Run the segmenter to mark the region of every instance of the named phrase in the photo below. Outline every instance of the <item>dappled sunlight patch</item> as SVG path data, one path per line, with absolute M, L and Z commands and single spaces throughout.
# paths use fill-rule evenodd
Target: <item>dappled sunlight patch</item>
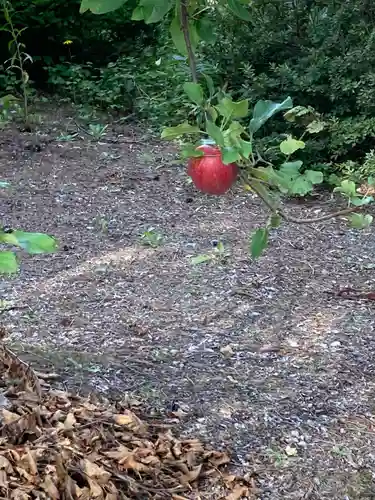
M 60 287 L 62 284 L 70 279 L 89 274 L 104 273 L 109 268 L 118 267 L 116 268 L 121 268 L 129 266 L 134 262 L 149 258 L 153 253 L 154 250 L 138 246 L 122 248 L 87 260 L 73 269 L 69 269 L 58 274 L 54 277 L 37 284 L 38 291 L 46 291 L 51 290 L 56 287 Z

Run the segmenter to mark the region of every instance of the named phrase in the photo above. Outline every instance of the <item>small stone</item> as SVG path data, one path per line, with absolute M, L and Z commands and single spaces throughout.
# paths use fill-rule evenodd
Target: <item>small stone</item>
M 341 342 L 339 341 L 335 341 L 331 343 L 330 346 L 334 348 L 339 347 L 341 346 Z
M 231 357 L 234 353 L 234 352 L 231 346 L 229 345 L 225 346 L 220 348 L 220 352 L 226 357 Z

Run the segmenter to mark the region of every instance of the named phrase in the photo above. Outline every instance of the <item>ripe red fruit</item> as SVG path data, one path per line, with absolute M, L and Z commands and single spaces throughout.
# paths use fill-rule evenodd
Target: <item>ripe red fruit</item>
M 198 157 L 194 157 L 189 160 L 187 173 L 191 177 L 194 184 L 198 190 L 208 194 L 221 195 L 227 192 L 235 182 L 238 174 L 238 166 L 234 163 L 226 165 L 222 162 L 222 155 L 220 150 L 217 146 L 207 145 L 202 145 L 196 149 L 203 151 L 205 155 Z

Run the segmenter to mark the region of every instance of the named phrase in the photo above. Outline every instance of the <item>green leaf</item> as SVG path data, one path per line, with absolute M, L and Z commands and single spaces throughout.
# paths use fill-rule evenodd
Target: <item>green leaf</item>
M 291 155 L 292 154 L 296 151 L 300 149 L 304 149 L 306 144 L 302 141 L 294 139 L 292 136 L 288 136 L 288 138 L 280 143 L 280 150 L 283 154 L 287 155 Z
M 293 105 L 290 96 L 281 103 L 277 103 L 270 101 L 266 100 L 262 100 L 257 102 L 254 108 L 253 114 L 253 118 L 251 119 L 249 128 L 251 133 L 255 133 L 269 119 L 278 112 L 283 110 L 292 108 Z
M 191 258 L 191 264 L 196 265 L 198 265 L 212 260 L 213 257 L 210 255 L 204 254 L 202 254 Z
M 175 16 L 171 23 L 170 28 L 170 32 L 172 40 L 174 44 L 177 49 L 182 55 L 187 56 L 187 50 L 184 35 L 181 29 L 180 19 Z M 189 31 L 191 46 L 194 53 L 199 41 L 199 36 L 195 24 L 191 21 L 189 24 Z
M 247 116 L 249 111 L 249 103 L 247 99 L 237 102 L 233 102 L 231 98 L 226 97 L 221 99 L 219 103 L 216 107 L 220 115 L 226 118 L 243 118 Z
M 204 73 L 202 73 L 202 74 L 206 81 L 208 92 L 209 90 L 209 95 L 211 99 L 213 97 L 215 93 L 215 89 L 213 79 L 208 75 Z
M 349 198 L 356 197 L 359 195 L 356 191 L 356 186 L 354 182 L 349 180 L 342 180 L 341 185 L 336 187 L 333 191 L 335 192 L 339 192 L 343 194 Z
M 245 8 L 241 2 L 237 0 L 227 0 L 227 5 L 229 9 L 234 15 L 243 20 L 247 21 L 251 21 L 251 16 L 249 10 Z
M 27 251 L 28 253 L 33 254 L 50 253 L 56 251 L 58 247 L 57 241 L 52 237 L 42 233 L 38 233 L 18 231 L 14 231 L 11 235 L 15 237 L 17 241 L 17 245 Z
M 215 41 L 217 37 L 216 36 L 215 27 L 212 22 L 207 15 L 204 17 L 200 18 L 197 22 L 196 28 L 200 39 L 207 43 L 211 43 Z
M 161 137 L 163 139 L 169 139 L 169 140 L 178 138 L 179 137 L 186 134 L 195 134 L 200 132 L 200 129 L 195 125 L 190 125 L 187 121 L 174 127 L 165 127 L 162 132 Z
M 244 140 L 243 139 L 239 139 L 240 152 L 243 157 L 247 159 L 248 159 L 252 152 L 252 143 Z
M 275 229 L 279 227 L 281 223 L 281 217 L 277 214 L 273 214 L 270 216 L 269 223 L 269 227 L 274 228 L 276 228 Z
M 197 149 L 197 146 L 193 144 L 185 144 L 182 149 L 180 153 L 181 158 L 185 159 L 195 157 L 200 157 L 204 155 L 204 151 Z
M 199 106 L 203 104 L 204 100 L 204 96 L 202 87 L 200 84 L 191 82 L 186 82 L 183 87 L 185 92 L 191 101 Z
M 269 229 L 265 228 L 258 229 L 252 234 L 250 246 L 250 252 L 253 259 L 259 258 L 265 248 L 267 248 L 269 235 Z
M 348 216 L 348 219 L 350 223 L 352 228 L 358 229 L 362 229 L 366 228 L 370 226 L 373 220 L 372 216 L 368 214 L 365 215 L 361 214 L 353 213 Z
M 143 7 L 139 6 L 137 6 L 133 11 L 132 13 L 131 20 L 135 21 L 139 21 L 144 20 L 144 16 L 145 16 Z
M 17 272 L 18 268 L 18 264 L 17 259 L 14 253 L 9 251 L 1 251 L 0 254 L 0 273 L 3 274 L 11 274 Z
M 212 122 L 215 122 L 218 116 L 218 114 L 216 110 L 213 106 L 208 106 L 206 110 L 206 111 L 209 115 Z
M 301 176 L 297 177 L 290 187 L 290 191 L 289 189 L 290 194 L 304 196 L 310 192 L 312 191 L 313 187 L 312 183 L 308 181 L 304 175 L 299 175 Z
M 121 7 L 128 0 L 82 0 L 80 7 L 80 14 L 90 10 L 93 14 L 102 14 L 114 11 Z
M 280 167 L 279 172 L 289 176 L 294 177 L 300 175 L 300 170 L 303 164 L 303 162 L 299 160 L 292 162 L 287 162 L 283 163 Z
M 310 133 L 312 134 L 316 134 L 324 130 L 326 124 L 324 123 L 326 122 L 314 120 L 306 126 L 306 130 Z
M 375 199 L 371 196 L 359 197 L 360 196 L 352 198 L 351 199 L 351 204 L 355 206 L 363 206 L 373 202 L 374 200 Z
M 146 24 L 148 24 L 160 22 L 173 6 L 173 2 L 170 0 L 140 0 L 138 5 L 143 8 L 144 19 Z
M 217 125 L 212 122 L 208 120 L 206 122 L 206 130 L 208 134 L 215 142 L 218 146 L 220 146 L 224 147 L 224 137 L 221 130 Z
M 231 163 L 235 163 L 241 159 L 241 157 L 239 153 L 235 148 L 231 147 L 225 147 L 221 149 L 222 153 L 222 159 L 223 163 L 227 165 Z
M 284 113 L 284 117 L 287 121 L 291 122 L 295 122 L 297 117 L 298 118 L 307 115 L 311 113 L 310 109 L 303 106 L 296 106 Z
M 308 181 L 312 184 L 320 184 L 323 182 L 324 178 L 323 172 L 311 170 L 306 170 L 304 173 L 304 175 Z

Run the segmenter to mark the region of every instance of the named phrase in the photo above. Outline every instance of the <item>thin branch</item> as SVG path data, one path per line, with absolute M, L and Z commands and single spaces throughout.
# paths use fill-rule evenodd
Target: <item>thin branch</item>
M 189 17 L 187 5 L 188 5 L 188 0 L 181 0 L 180 4 L 181 24 L 181 28 L 183 33 L 186 46 L 187 50 L 187 55 L 190 69 L 193 82 L 196 83 L 198 82 L 198 78 L 197 71 L 195 55 L 192 46 L 190 37 L 189 22 Z
M 318 217 L 312 218 L 307 218 L 303 219 L 295 218 L 285 214 L 282 210 L 274 206 L 270 201 L 266 199 L 260 191 L 248 180 L 248 184 L 253 190 L 257 195 L 273 213 L 277 214 L 287 222 L 299 224 L 310 224 L 322 222 L 330 219 L 356 212 L 361 211 L 363 207 L 352 207 L 348 208 Z

